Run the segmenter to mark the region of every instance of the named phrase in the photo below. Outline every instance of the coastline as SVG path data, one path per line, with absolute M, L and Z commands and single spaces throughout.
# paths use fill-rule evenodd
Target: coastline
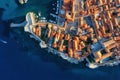
M 59 71 L 60 70 L 61 71 L 65 72 L 62 74 L 66 74 L 66 71 L 68 75 L 69 74 L 76 75 L 76 77 L 82 77 L 77 79 L 87 79 L 92 80 L 91 77 L 93 77 L 98 80 L 103 78 L 100 77 L 104 77 L 106 79 L 113 79 L 113 75 L 114 76 L 117 76 L 118 72 L 119 74 L 119 70 L 118 70 L 120 66 L 118 65 L 119 66 L 107 67 L 109 66 L 100 67 L 96 69 L 91 70 L 86 67 L 83 62 L 77 65 L 73 64 L 70 63 L 55 55 L 49 54 L 45 51 L 41 49 L 40 48 L 38 44 L 38 42 L 33 39 L 32 40 L 29 36 L 29 33 L 25 34 L 27 33 L 24 33 L 24 29 L 22 28 L 13 28 L 13 30 L 17 32 L 14 32 L 13 33 L 14 36 L 16 33 L 16 40 L 14 40 L 18 42 L 22 45 L 25 45 L 23 46 L 22 46 L 21 51 L 25 53 L 29 58 L 31 57 L 34 62 L 35 63 L 39 64 L 41 67 L 41 60 L 43 64 L 44 63 L 49 65 L 47 66 L 50 66 L 51 69 L 54 69 L 58 72 L 55 73 L 58 74 L 59 74 Z M 34 60 L 34 56 L 37 56 L 38 57 L 36 61 L 36 57 Z M 74 79 L 71 77 L 70 78 L 66 78 L 72 80 Z M 58 70 L 56 70 L 56 67 L 59 69 L 59 70 Z M 118 80 L 120 79 L 117 79 L 117 77 L 116 78 L 116 80 Z M 58 78 L 58 77 L 56 79 L 60 80 Z M 37 66 L 39 67 L 38 64 Z M 15 30 L 19 30 L 17 31 Z M 34 48 L 35 46 L 35 50 Z M 32 63 L 31 65 L 33 65 Z M 19 33 L 20 32 L 22 33 Z M 19 36 L 21 37 L 18 37 Z M 32 44 L 29 44 L 30 43 Z M 110 73 L 112 74 L 109 74 Z M 95 77 L 96 76 L 98 77 Z
M 81 25 L 81 24 L 76 26 L 80 29 L 80 27 L 85 27 L 87 28 L 83 28 L 86 32 L 85 34 L 83 34 L 81 34 L 80 34 L 78 30 L 77 31 L 76 35 L 72 35 L 76 37 L 75 38 L 70 35 L 69 33 L 71 31 L 68 31 L 68 34 L 64 34 L 65 31 L 67 33 L 66 25 L 64 25 L 62 29 L 59 27 L 61 26 L 54 25 L 54 22 L 49 24 L 46 24 L 50 22 L 48 22 L 42 23 L 44 24 L 37 22 L 39 23 L 37 23 L 34 13 L 28 13 L 26 17 L 27 22 L 28 22 L 26 26 L 25 27 L 25 31 L 30 33 L 33 34 L 33 38 L 34 38 L 40 42 L 41 49 L 42 48 L 48 48 L 48 51 L 53 52 L 51 53 L 57 54 L 63 58 L 67 58 L 67 62 L 68 61 L 72 63 L 76 63 L 77 64 L 79 62 L 79 59 L 84 59 L 82 58 L 84 57 L 89 60 L 86 61 L 90 64 L 88 64 L 88 67 L 93 68 L 97 68 L 94 66 L 99 66 L 108 65 L 110 66 L 119 64 L 120 63 L 119 59 L 116 58 L 117 55 L 113 55 L 114 53 L 110 49 L 114 48 L 119 48 L 119 45 L 115 44 L 117 43 L 117 40 L 109 38 L 109 36 L 107 33 L 104 27 L 104 34 L 107 35 L 108 35 L 108 37 L 106 36 L 102 36 L 97 34 L 95 29 L 91 28 L 91 26 L 86 23 L 85 25 L 85 23 Z M 40 29 L 44 28 L 45 31 L 49 32 L 47 37 L 48 39 L 50 41 L 45 42 L 46 40 L 47 39 L 43 40 L 41 38 L 42 30 Z M 65 38 L 66 41 L 69 41 L 69 44 L 67 43 L 69 45 L 64 44 L 64 40 L 61 41 L 60 37 L 61 37 L 62 34 L 62 40 L 65 36 L 69 35 L 69 36 Z M 93 41 L 94 40 L 93 44 L 86 41 L 88 40 L 86 39 L 89 37 L 95 38 L 91 40 Z M 64 23 L 67 22 L 67 23 L 73 21 L 74 23 L 74 18 L 72 18 L 72 19 L 68 17 L 69 20 L 64 22 Z M 110 41 L 114 43 L 114 46 L 110 47 L 112 45 L 105 43 L 107 40 L 108 42 Z M 83 14 L 82 18 L 80 15 L 80 20 L 82 24 L 85 16 Z M 95 28 L 99 26 L 99 24 L 97 25 L 96 17 L 92 16 L 90 17 L 94 18 L 96 24 Z M 97 51 L 94 51 L 96 44 L 99 44 L 98 49 Z M 86 50 L 84 53 L 83 51 L 82 53 L 81 47 L 83 47 L 82 49 L 86 49 Z M 84 41 L 83 43 L 77 44 L 77 41 L 80 42 L 82 41 L 80 40 Z M 74 40 L 73 43 L 70 43 L 72 41 L 71 38 L 71 37 L 75 39 Z M 57 34 L 57 28 L 59 28 L 60 30 Z M 81 36 L 85 35 L 83 40 L 82 38 L 81 40 Z M 98 35 L 99 37 L 94 36 L 94 32 L 95 30 L 95 35 Z M 109 57 L 114 57 L 115 59 L 116 60 L 111 60 L 114 59 Z M 54 39 L 55 40 L 50 39 L 52 36 Z M 60 47 L 56 45 L 59 45 L 60 42 L 61 46 Z M 47 33 L 45 33 L 44 36 L 47 36 Z M 105 62 L 101 62 L 104 61 L 104 60 L 106 59 L 106 61 Z M 90 15 L 93 13 L 91 12 L 90 14 L 88 13 Z M 112 33 L 109 33 L 108 31 L 108 33 L 112 35 Z M 88 43 L 89 43 L 89 45 L 89 47 L 87 44 Z M 89 35 L 86 35 L 85 36 L 86 33 Z M 100 39 L 103 38 L 104 40 Z M 98 55 L 99 57 L 95 56 Z M 53 17 L 55 16 L 53 15 L 52 15 Z M 78 32 L 79 34 L 79 35 L 77 34 Z M 108 40 L 107 39 L 104 38 L 108 38 Z M 73 49 L 73 50 L 71 49 L 72 47 Z M 88 50 L 90 51 L 86 52 Z M 76 54 L 77 56 L 77 57 L 75 56 Z M 85 29 L 90 29 L 88 30 Z M 112 30 L 114 31 L 113 28 Z M 58 37 L 59 34 L 59 39 Z M 88 42 L 85 44 L 85 43 L 86 42 Z M 77 48 L 80 47 L 79 49 Z M 76 19 L 78 19 L 77 17 Z M 46 31 L 45 29 L 46 27 Z M 89 34 L 91 34 L 90 36 Z M 78 38 L 80 37 L 80 39 Z M 76 42 L 76 46 L 75 44 Z M 79 50 L 80 48 L 80 52 Z M 105 48 L 105 52 L 104 50 Z M 108 58 L 108 62 L 107 60 Z M 64 14 L 63 15 L 64 17 Z M 75 18 L 75 15 L 74 16 Z M 115 20 L 115 17 L 114 18 Z M 116 23 L 117 25 L 117 22 Z M 44 26 L 41 26 L 42 25 Z M 64 32 L 61 32 L 62 31 Z M 117 34 L 117 31 L 116 32 Z M 55 50 L 56 49 L 58 50 Z M 118 56 L 119 58 L 119 55 Z M 81 61 L 83 60 L 80 60 Z
M 38 45 L 39 43 L 33 39 L 29 38 L 28 32 L 25 36 L 25 34 L 22 33 L 24 33 L 23 28 L 19 28 L 21 29 L 15 29 L 16 32 L 14 32 L 11 34 L 12 29 L 7 29 L 10 30 L 10 38 L 9 36 L 10 41 L 8 42 L 7 46 L 2 44 L 3 48 L 0 47 L 1 55 L 1 60 L 0 62 L 1 66 L 0 71 L 1 69 L 2 78 L 5 80 L 9 80 L 6 78 L 20 80 L 24 79 L 28 80 L 27 79 L 31 80 L 36 79 L 42 80 L 40 79 L 49 80 L 51 79 L 56 80 L 73 80 L 77 79 L 84 80 L 94 80 L 92 79 L 98 80 L 102 80 L 100 79 L 106 80 L 114 80 L 112 79 L 119 80 L 120 78 L 119 76 L 120 72 L 120 65 L 111 67 L 106 66 L 97 68 L 98 69 L 91 70 L 87 68 L 87 67 L 83 65 L 85 63 L 80 63 L 80 65 L 71 64 L 57 56 L 51 54 L 47 54 L 47 53 L 40 49 L 39 45 Z M 5 35 L 0 34 L 3 36 Z M 13 77 L 10 77 L 11 75 Z M 1 25 L 0 28 L 1 30 Z M 10 26 L 5 26 L 8 27 Z M 13 46 L 15 47 L 10 47 Z M 5 56 L 8 55 L 7 57 Z M 5 27 L 4 25 L 3 27 Z M 0 45 L 1 47 L 1 43 Z M 10 76 L 8 76 L 9 74 Z M 104 76 L 104 79 L 103 78 Z
M 78 64 L 78 62 L 83 61 L 84 58 L 82 56 L 80 60 L 77 60 L 77 58 L 74 58 L 72 57 L 71 59 L 70 57 L 66 57 L 65 53 L 63 53 L 63 55 L 61 54 L 61 52 L 58 51 L 55 51 L 55 49 L 52 49 L 52 47 L 51 46 L 48 46 L 48 50 L 50 50 L 51 52 L 54 52 L 55 54 L 57 54 L 63 58 L 67 58 L 68 61 L 72 63 L 75 63 Z M 94 64 L 88 60 L 86 60 L 89 64 L 88 64 L 88 67 L 93 67 L 94 66 L 96 68 L 97 66 L 109 65 L 109 66 L 116 65 L 117 63 L 120 63 L 116 61 L 114 62 L 114 59 L 113 62 L 111 62 L 112 60 L 110 62 L 107 63 L 107 62 L 103 63 L 100 62 L 100 63 L 94 63 Z M 25 30 L 33 34 L 32 29 L 31 28 L 34 28 L 32 26 L 34 26 L 35 25 L 29 24 L 29 21 L 31 22 L 29 19 L 27 19 L 27 16 L 26 19 L 28 23 L 28 25 L 26 25 Z M 44 41 L 38 38 L 36 35 L 33 35 L 33 37 L 35 37 L 36 38 L 37 37 L 36 41 L 37 40 L 40 41 L 40 43 L 45 41 Z M 86 56 L 86 59 L 88 59 L 88 57 L 87 54 L 85 55 Z M 33 19 L 33 21 L 35 21 L 35 19 L 33 19 L 34 17 L 32 16 L 33 18 L 32 19 Z M 27 26 L 30 26 L 30 27 L 27 27 Z M 80 57 L 80 55 L 78 57 Z M 57 25 L 54 25 L 57 26 Z M 89 32 L 92 33 L 92 32 Z M 91 27 L 89 26 L 89 27 Z M 90 59 L 90 57 L 89 58 Z M 91 64 L 93 64 L 91 65 Z M 43 11 L 44 12 L 44 11 Z M 83 41 L 84 41 L 84 40 Z M 84 44 L 84 43 L 83 44 Z M 90 44 L 91 44 L 91 43 Z M 102 44 L 101 45 L 102 45 Z M 87 46 L 88 47 L 88 46 Z M 53 51 L 52 51 L 53 50 Z M 56 52 L 56 53 L 55 52 Z M 79 53 L 80 54 L 80 53 Z M 91 59 L 92 60 L 92 59 Z M 117 60 L 117 59 L 116 59 Z M 96 66 L 96 67 L 95 66 Z

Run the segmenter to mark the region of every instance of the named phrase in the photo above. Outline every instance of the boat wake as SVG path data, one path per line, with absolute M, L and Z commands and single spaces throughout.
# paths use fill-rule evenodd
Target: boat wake
M 7 41 L 0 39 L 0 42 L 6 44 L 7 44 Z

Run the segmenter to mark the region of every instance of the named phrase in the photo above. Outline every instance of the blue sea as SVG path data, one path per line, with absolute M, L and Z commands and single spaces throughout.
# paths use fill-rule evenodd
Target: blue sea
M 30 39 L 27 33 L 24 33 L 23 28 L 17 28 L 11 29 L 9 26 L 13 18 L 21 16 L 24 17 L 27 12 L 32 11 L 40 10 L 45 17 L 46 15 L 47 14 L 43 14 L 46 12 L 45 7 L 51 0 L 29 0 L 27 4 L 18 6 L 16 8 L 11 11 L 5 11 L 8 10 L 6 7 L 2 7 L 0 5 L 0 80 L 120 80 L 120 65 L 111 67 L 106 66 L 95 69 L 90 69 L 84 66 L 83 63 L 79 64 L 80 65 L 71 64 L 54 55 L 50 54 L 49 54 L 45 51 L 40 49 L 38 42 L 33 39 Z M 5 0 L 7 2 L 3 3 L 5 1 L 4 0 L 0 0 L 0 1 L 3 4 L 0 4 L 4 6 L 4 3 L 7 7 L 11 7 L 11 5 L 14 7 L 13 5 L 18 5 L 12 2 L 15 0 Z M 11 2 L 10 6 L 8 2 L 8 1 L 12 1 Z M 14 12 L 15 13 L 11 14 L 13 10 Z M 21 18 L 17 18 L 16 20 L 20 19 Z M 3 42 L 4 40 L 5 42 L 5 43 Z

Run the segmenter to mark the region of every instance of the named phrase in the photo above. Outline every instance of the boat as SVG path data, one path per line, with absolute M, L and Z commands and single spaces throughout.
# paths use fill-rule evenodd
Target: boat
M 24 4 L 27 3 L 28 0 L 18 0 L 20 4 Z
M 89 64 L 89 63 L 85 65 L 92 69 L 94 69 L 98 67 L 98 65 L 92 64 Z

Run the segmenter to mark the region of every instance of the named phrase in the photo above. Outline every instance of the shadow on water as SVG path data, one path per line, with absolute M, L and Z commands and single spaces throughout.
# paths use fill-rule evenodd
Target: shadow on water
M 9 28 L 10 22 L 8 21 L 1 21 L 0 24 L 0 35 L 5 37 L 9 37 L 9 32 L 10 26 Z
M 1 20 L 3 13 L 5 10 L 4 8 L 0 8 L 0 23 L 1 21 Z
M 12 38 L 13 38 L 17 41 L 22 44 L 21 48 L 21 52 L 22 51 L 28 54 L 29 55 L 34 56 L 38 56 L 40 59 L 41 60 L 46 63 L 54 63 L 62 70 L 68 70 L 73 68 L 80 69 L 85 68 L 84 63 L 80 63 L 80 65 L 70 64 L 72 63 L 70 63 L 65 60 L 64 60 L 56 55 L 54 55 L 50 53 L 47 52 L 47 51 L 40 48 L 38 41 L 34 41 L 36 40 L 30 38 L 29 36 L 30 34 L 29 33 L 25 33 L 23 30 L 23 28 L 18 28 L 20 29 L 17 28 L 13 28 L 15 29 L 11 29 L 11 34 Z
M 25 20 L 24 16 L 22 17 L 16 17 L 16 18 L 4 21 L 0 20 L 0 32 L 1 34 L 0 35 L 5 37 L 9 37 L 10 29 L 10 24 L 14 21 L 16 23 L 20 23 L 24 21 Z M 18 19 L 17 21 L 15 20 Z
M 28 56 L 32 57 L 33 60 L 34 56 L 37 56 L 37 60 L 34 61 L 40 64 L 41 61 L 45 63 L 51 64 L 51 63 L 56 65 L 59 69 L 59 70 L 72 73 L 76 75 L 81 75 L 91 77 L 89 76 L 94 77 L 92 76 L 106 77 L 111 78 L 110 80 L 114 79 L 111 77 L 113 76 L 117 76 L 116 80 L 119 79 L 117 75 L 117 73 L 120 73 L 120 66 L 108 67 L 106 66 L 95 69 L 89 69 L 86 67 L 84 62 L 80 63 L 76 65 L 77 64 L 72 64 L 68 62 L 67 61 L 62 59 L 56 55 L 51 54 L 44 50 L 40 48 L 38 41 L 34 41 L 36 40 L 30 38 L 29 35 L 30 35 L 29 33 L 25 33 L 23 30 L 23 28 L 13 28 L 15 29 L 11 29 L 10 35 L 11 33 L 12 37 L 13 38 L 17 41 L 22 45 L 20 49 L 20 50 Z M 109 77 L 107 76 L 112 75 Z M 112 74 L 109 74 L 110 73 Z M 97 80 L 97 77 L 96 78 Z

